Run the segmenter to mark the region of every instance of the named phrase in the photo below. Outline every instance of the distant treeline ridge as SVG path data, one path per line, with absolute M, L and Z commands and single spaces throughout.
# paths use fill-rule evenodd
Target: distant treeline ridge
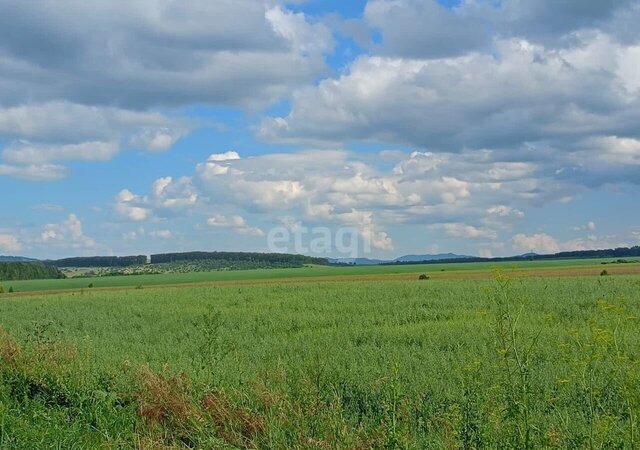
M 295 265 L 314 264 L 328 264 L 327 258 L 321 258 L 292 254 L 268 253 L 234 252 L 187 252 L 185 253 L 175 253 L 157 254 L 151 255 L 151 264 L 167 263 L 187 261 L 195 261 L 208 260 L 213 261 L 218 260 L 239 261 L 264 262 L 274 264 L 291 264 Z
M 65 278 L 65 275 L 60 272 L 57 268 L 39 263 L 13 262 L 0 262 L 0 281 L 26 280 L 41 279 L 52 279 Z
M 57 267 L 79 268 L 94 267 L 126 267 L 134 265 L 141 265 L 146 263 L 147 259 L 147 255 L 137 255 L 135 256 L 125 256 L 121 257 L 113 256 L 76 257 L 54 260 L 43 261 L 45 264 Z
M 382 264 L 384 265 L 399 265 L 422 264 L 462 263 L 469 262 L 498 262 L 521 261 L 546 260 L 571 259 L 589 259 L 612 258 L 635 257 L 640 256 L 640 246 L 635 246 L 630 248 L 624 247 L 613 249 L 594 250 L 572 251 L 568 251 L 551 254 L 542 255 L 538 254 L 530 254 L 508 257 L 484 258 L 480 257 L 466 258 L 461 258 L 446 260 L 424 261 L 398 262 L 392 262 Z
M 301 266 L 305 264 L 328 264 L 327 259 L 301 255 L 289 254 L 246 252 L 186 252 L 182 253 L 153 254 L 150 258 L 150 262 L 154 264 L 196 261 L 217 261 L 262 263 L 274 265 Z M 60 268 L 82 268 L 95 267 L 99 268 L 126 267 L 147 264 L 147 255 L 137 255 L 119 257 L 113 256 L 75 257 L 56 260 L 48 260 L 42 262 L 48 265 Z
M 263 263 L 273 265 L 301 266 L 307 264 L 328 265 L 329 261 L 323 258 L 292 254 L 245 252 L 197 252 L 155 254 L 150 256 L 150 263 L 155 264 L 195 261 L 214 261 Z M 400 262 L 389 262 L 384 264 L 394 265 L 436 263 L 489 262 L 561 259 L 613 258 L 640 257 L 640 245 L 629 248 L 623 247 L 614 249 L 575 251 L 570 251 L 544 255 L 532 254 L 511 257 L 489 258 L 474 257 L 470 258 L 460 258 L 448 260 Z M 87 267 L 124 267 L 147 264 L 147 255 L 122 256 L 110 256 L 80 257 L 41 261 L 46 265 L 59 268 L 66 267 L 72 268 Z

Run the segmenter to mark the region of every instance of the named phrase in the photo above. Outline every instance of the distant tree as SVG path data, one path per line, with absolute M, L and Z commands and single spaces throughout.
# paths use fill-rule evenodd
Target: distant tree
M 14 291 L 13 287 L 11 286 L 10 286 L 8 291 L 9 293 L 13 293 Z
M 429 280 L 430 278 L 426 274 L 422 274 L 419 276 L 419 280 Z
M 4 289 L 2 285 L 0 285 L 0 294 L 4 293 Z
M 600 276 L 608 276 L 609 274 L 607 270 L 602 270 L 602 273 L 601 271 Z

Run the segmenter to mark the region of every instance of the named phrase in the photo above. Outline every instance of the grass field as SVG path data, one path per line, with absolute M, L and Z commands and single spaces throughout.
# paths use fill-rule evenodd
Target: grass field
M 0 403 L 0 448 L 452 448 L 572 448 L 631 449 L 639 447 L 640 383 L 640 276 L 505 279 L 501 274 L 495 279 L 372 280 L 326 283 L 266 283 L 254 285 L 163 287 L 121 291 L 86 290 L 72 293 L 0 298 Z M 321 272 L 332 278 L 354 270 L 360 275 L 439 273 L 440 265 L 361 268 L 311 268 L 263 275 L 275 279 Z M 250 274 L 225 272 L 207 275 L 233 281 Z M 487 267 L 463 266 L 467 270 L 486 271 Z M 195 276 L 189 282 L 212 280 Z
M 381 266 L 310 266 L 302 268 L 200 272 L 144 275 L 113 276 L 93 278 L 73 278 L 58 280 L 35 280 L 3 282 L 6 291 L 10 286 L 17 292 L 82 289 L 92 284 L 95 289 L 108 288 L 205 283 L 239 283 L 269 281 L 294 281 L 300 279 L 339 279 L 343 280 L 368 278 L 373 279 L 412 279 L 423 273 L 435 278 L 491 278 L 495 269 L 500 268 L 517 276 L 533 276 L 598 275 L 603 268 L 612 274 L 640 274 L 640 263 L 602 265 L 603 262 L 611 262 L 615 259 L 607 259 L 588 259 L 484 263 L 459 263 Z

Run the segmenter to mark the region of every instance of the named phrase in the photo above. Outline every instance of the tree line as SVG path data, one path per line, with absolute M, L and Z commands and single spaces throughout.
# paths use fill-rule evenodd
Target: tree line
M 136 265 L 141 265 L 147 262 L 147 255 L 136 255 L 134 256 L 124 256 L 120 257 L 116 256 L 77 257 L 67 258 L 56 260 L 52 260 L 42 261 L 46 264 L 56 267 L 82 268 L 89 267 L 126 267 Z
M 0 281 L 26 280 L 39 279 L 55 279 L 66 278 L 64 274 L 55 267 L 49 266 L 39 263 L 11 262 L 0 262 Z
M 150 264 L 157 264 L 183 262 L 196 262 L 200 261 L 217 262 L 221 264 L 235 264 L 243 267 L 247 266 L 256 267 L 298 267 L 308 264 L 315 264 L 324 265 L 328 264 L 327 259 L 302 255 L 273 253 L 241 252 L 206 252 L 197 251 L 191 252 L 156 254 L 150 256 Z M 42 261 L 44 264 L 60 268 L 86 268 L 90 267 L 103 268 L 121 268 L 147 264 L 147 255 L 136 255 L 134 256 L 109 256 L 75 257 L 53 260 Z
M 183 253 L 173 253 L 157 254 L 151 255 L 150 260 L 152 264 L 168 263 L 188 261 L 196 261 L 207 260 L 214 261 L 218 260 L 250 262 L 255 263 L 263 263 L 275 265 L 285 265 L 301 266 L 307 264 L 315 264 L 324 265 L 328 264 L 328 260 L 325 258 L 312 257 L 303 255 L 290 254 L 270 253 L 234 252 L 185 252 Z
M 591 250 L 568 251 L 551 254 L 538 254 L 532 253 L 523 255 L 506 257 L 496 257 L 492 258 L 474 257 L 436 260 L 422 261 L 408 261 L 410 262 L 395 261 L 382 264 L 383 265 L 404 265 L 427 264 L 459 263 L 474 262 L 499 262 L 522 261 L 549 260 L 572 259 L 594 259 L 609 258 L 640 257 L 640 246 L 629 247 L 621 247 L 613 249 Z

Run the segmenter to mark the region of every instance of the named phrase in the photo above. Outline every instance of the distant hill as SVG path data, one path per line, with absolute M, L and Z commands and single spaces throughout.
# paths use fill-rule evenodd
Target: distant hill
M 414 262 L 435 261 L 452 260 L 473 258 L 471 256 L 452 254 L 454 253 L 445 253 L 443 254 L 435 254 L 413 255 L 406 255 L 395 259 L 393 262 Z
M 383 260 L 364 258 L 336 258 L 332 259 L 328 259 L 329 264 L 336 264 L 357 265 L 378 265 L 387 263 L 389 261 Z
M 450 253 L 430 255 L 431 254 L 419 255 L 407 255 L 391 260 L 380 260 L 364 258 L 345 258 L 329 259 L 329 264 L 372 265 L 395 265 L 428 263 L 449 263 L 472 262 L 494 262 L 536 260 L 579 259 L 610 258 L 640 257 L 640 246 L 636 246 L 629 248 L 624 248 L 593 250 L 575 251 L 561 252 L 553 254 L 546 254 L 528 253 L 514 256 L 487 258 L 461 255 Z
M 612 249 L 569 251 L 550 254 L 544 254 L 528 253 L 516 256 L 488 258 L 478 257 L 467 257 L 458 255 L 457 258 L 449 258 L 438 260 L 429 260 L 419 261 L 424 263 L 451 262 L 496 262 L 546 260 L 578 259 L 615 258 L 640 257 L 640 245 L 629 248 L 624 247 Z M 419 262 L 411 261 L 402 261 L 398 260 L 387 263 L 390 264 L 415 264 Z
M 329 264 L 367 265 L 376 265 L 400 263 L 415 263 L 433 261 L 448 261 L 460 259 L 465 259 L 474 258 L 470 256 L 460 255 L 450 253 L 444 254 L 435 254 L 413 255 L 407 255 L 391 260 L 386 260 L 363 258 L 341 258 L 329 259 Z
M 24 257 L 16 256 L 10 256 L 0 255 L 0 262 L 35 262 L 39 260 Z

